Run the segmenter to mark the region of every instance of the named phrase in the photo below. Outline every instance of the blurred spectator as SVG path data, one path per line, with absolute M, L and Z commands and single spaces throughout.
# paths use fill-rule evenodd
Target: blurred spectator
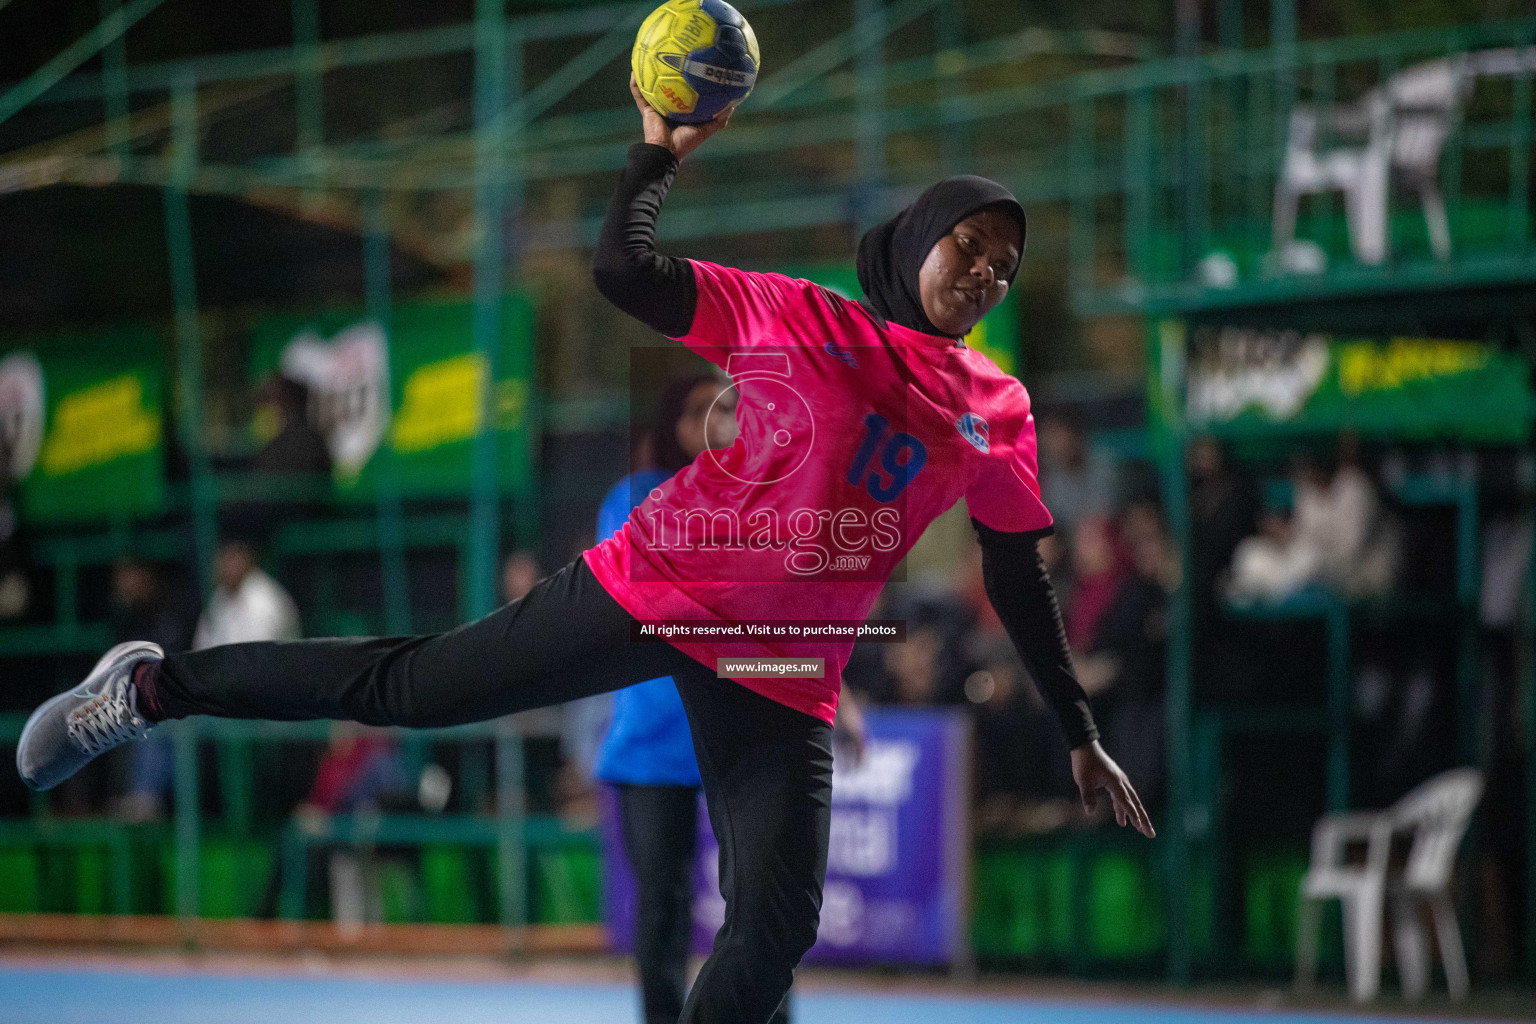
M 1074 587 L 1071 603 L 1065 615 L 1065 625 L 1068 641 L 1074 651 L 1083 652 L 1091 648 L 1099 622 L 1132 572 L 1131 560 L 1123 545 L 1117 522 L 1100 516 L 1092 516 L 1082 522 L 1071 537 L 1071 557 L 1074 573 Z
M 1164 776 L 1162 732 L 1168 596 L 1183 573 L 1155 502 L 1144 500 L 1133 503 L 1117 518 L 1087 515 L 1070 535 L 1063 529 L 1041 543 L 1041 552 L 1062 596 L 1063 616 L 1079 677 L 1090 696 L 1105 741 L 1148 802 L 1161 802 Z M 1060 729 L 1017 660 L 1000 625 L 978 610 L 967 644 L 977 667 L 964 681 L 964 694 L 976 713 L 976 809 L 978 830 L 984 835 L 1013 836 L 1055 829 L 1076 822 L 1076 794 Z M 909 627 L 910 650 L 887 653 L 887 693 L 899 701 L 923 694 L 932 681 L 933 632 Z M 963 590 L 975 607 L 977 584 Z
M 1258 494 L 1251 481 L 1231 467 L 1219 441 L 1208 435 L 1195 438 L 1189 447 L 1186 459 L 1189 477 L 1190 579 L 1196 619 L 1207 622 L 1215 607 L 1214 595 L 1217 579 L 1231 563 L 1238 544 L 1254 532 L 1259 512 Z
M 910 627 L 905 642 L 885 645 L 883 665 L 887 678 L 887 686 L 884 695 L 889 703 L 911 706 L 924 706 L 937 703 L 939 695 L 939 663 L 944 644 L 942 634 L 935 625 Z
M 554 810 L 571 825 L 585 827 L 595 823 L 597 810 L 595 786 L 592 779 L 592 767 L 609 715 L 611 695 L 600 694 L 549 709 L 549 714 L 558 716 L 559 738 L 547 747 L 542 741 L 530 745 L 526 753 L 530 778 L 538 778 L 544 783 L 533 788 L 552 797 Z M 505 603 L 513 603 L 525 597 L 545 575 L 537 554 L 525 549 L 518 549 L 509 553 L 502 563 L 501 594 Z
M 114 644 L 130 640 L 146 640 L 159 644 L 168 654 L 186 651 L 191 644 L 196 613 L 195 604 L 183 598 L 153 563 L 126 555 L 115 563 L 112 581 L 112 606 L 111 623 Z M 118 817 L 131 821 L 149 820 L 163 813 L 163 798 L 170 786 L 170 747 L 163 737 L 157 742 L 146 741 L 124 749 L 129 763 L 129 785 L 115 808 Z
M 1375 483 L 1359 465 L 1357 445 L 1347 437 L 1341 447 L 1338 467 L 1331 471 L 1314 458 L 1298 455 L 1293 464 L 1294 514 L 1290 519 L 1276 513 L 1266 514 L 1259 534 L 1242 542 L 1235 552 L 1228 594 L 1232 600 L 1282 600 L 1312 585 L 1323 586 L 1347 598 L 1378 596 L 1389 591 L 1395 581 L 1400 557 L 1400 528 L 1377 496 Z
M 273 373 L 258 390 L 253 433 L 267 440 L 247 462 L 240 458 L 223 467 L 230 470 L 247 470 L 255 476 L 277 478 L 284 486 L 264 487 L 258 483 L 256 492 L 224 507 L 219 519 L 226 532 L 237 532 L 244 537 L 265 542 L 289 518 L 317 515 L 325 511 L 322 500 L 332 472 L 332 458 L 325 438 L 308 416 L 309 389 L 299 380 Z
M 1379 498 L 1376 483 L 1361 466 L 1358 440 L 1347 434 L 1340 441 L 1337 465 L 1330 474 L 1319 462 L 1302 457 L 1296 473 L 1296 527 L 1299 541 L 1316 549 L 1321 583 L 1348 597 L 1374 596 L 1386 593 L 1395 581 L 1400 557 L 1400 529 Z
M 20 550 L 20 519 L 18 505 L 19 486 L 12 469 L 12 439 L 9 431 L 0 430 L 0 619 L 16 619 L 27 611 L 30 598 L 31 587 L 21 565 Z
M 1488 791 L 1485 801 L 1486 820 L 1514 823 L 1521 819 L 1526 796 L 1523 775 L 1527 756 L 1521 710 L 1523 634 L 1520 617 L 1532 559 L 1532 523 L 1517 507 L 1517 492 L 1506 482 L 1508 506 L 1486 519 L 1482 543 L 1482 584 L 1479 604 L 1484 656 L 1480 733 L 1486 741 L 1477 762 L 1488 767 Z M 1481 967 L 1491 976 L 1509 976 L 1518 961 L 1522 842 L 1519 830 L 1512 826 L 1487 829 L 1485 842 L 1478 851 L 1482 897 L 1478 925 Z M 1484 473 L 1494 490 L 1502 478 L 1512 484 L 1512 475 Z
M 1098 615 L 1078 662 L 1078 676 L 1091 699 L 1105 745 L 1134 782 L 1145 804 L 1151 807 L 1161 803 L 1164 776 L 1163 733 L 1168 593 L 1177 576 L 1177 565 L 1161 522 L 1144 510 L 1126 517 L 1122 535 L 1129 543 L 1129 570 L 1119 580 L 1103 611 Z
M 1240 543 L 1234 553 L 1231 576 L 1226 588 L 1227 597 L 1234 602 L 1279 601 L 1298 593 L 1318 578 L 1317 552 L 1309 546 L 1298 543 L 1292 512 L 1288 509 L 1268 507 L 1260 518 L 1258 532 Z
M 214 592 L 198 621 L 193 638 L 193 650 L 235 643 L 300 639 L 301 633 L 297 608 L 287 591 L 257 565 L 255 550 L 247 540 L 226 537 L 216 551 Z M 170 739 L 157 733 L 136 744 L 128 796 L 121 811 L 128 820 L 146 820 L 162 816 L 173 778 L 173 754 Z
M 187 651 L 191 645 L 196 612 L 187 595 L 183 595 L 154 563 L 132 556 L 123 556 L 113 565 L 111 627 L 114 643 L 130 640 L 146 640 L 159 644 L 168 654 Z
M 563 761 L 555 781 L 555 797 L 561 818 L 577 824 L 594 824 L 597 816 L 596 793 L 593 772 L 598 750 L 611 713 L 612 696 L 605 693 L 564 704 L 560 708 L 560 754 Z M 526 550 L 517 550 L 508 555 L 503 564 L 502 579 L 502 596 L 508 604 L 527 595 L 544 575 L 536 555 Z
M 543 575 L 537 556 L 529 551 L 520 549 L 509 554 L 504 561 L 502 568 L 501 588 L 503 601 L 508 604 L 520 600 L 530 592 Z
M 955 705 L 964 702 L 964 683 L 975 666 L 977 653 L 992 635 L 1003 636 L 1002 627 L 985 596 L 981 578 L 980 551 L 973 533 L 964 563 L 949 568 L 945 587 L 937 587 L 930 582 L 889 581 L 882 589 L 868 616 L 873 619 L 893 619 L 907 622 L 907 640 L 901 643 L 857 643 L 844 672 L 845 681 L 873 703 L 913 706 Z
M 877 654 L 868 676 L 854 680 L 854 684 L 876 703 L 918 707 L 956 704 L 963 700 L 964 683 L 974 667 L 967 650 L 974 646 L 974 623 L 958 603 L 928 599 L 907 607 L 893 603 L 889 617 L 907 620 L 906 642 L 867 645 Z
M 220 544 L 216 554 L 214 591 L 198 623 L 194 639 L 194 650 L 241 642 L 299 639 L 301 635 L 297 606 L 285 589 L 258 566 L 254 547 L 246 539 L 226 538 Z
M 325 438 L 308 417 L 309 390 L 303 383 L 281 374 L 274 374 L 258 393 L 258 422 L 275 419 L 276 431 L 252 459 L 252 472 L 270 475 L 329 475 L 333 466 Z
M 1232 465 L 1222 444 L 1209 434 L 1194 438 L 1185 453 L 1188 479 L 1187 570 L 1191 635 L 1194 639 L 1190 653 L 1192 682 L 1199 691 L 1210 693 L 1231 691 L 1234 680 L 1246 680 L 1251 676 L 1245 667 L 1240 640 L 1220 617 L 1218 583 L 1233 562 L 1238 545 L 1256 531 L 1260 509 L 1259 492 L 1251 479 Z
M 965 693 L 974 710 L 976 747 L 974 791 L 977 833 L 983 836 L 1013 836 L 1061 828 L 1073 820 L 1076 790 L 1068 767 L 1070 759 L 1060 727 L 1027 676 L 1006 637 L 994 640 L 981 652 L 980 667 L 966 679 Z
M 1161 582 L 1165 590 L 1172 592 L 1183 575 L 1179 555 L 1174 549 L 1159 507 L 1153 501 L 1139 501 L 1128 506 L 1120 516 L 1120 528 L 1123 539 L 1139 572 L 1148 578 Z
M 1063 411 L 1041 415 L 1037 423 L 1039 454 L 1039 481 L 1043 501 L 1051 512 L 1058 530 L 1070 533 L 1081 520 L 1093 515 L 1104 515 L 1111 511 L 1117 499 L 1117 475 L 1113 461 L 1092 449 L 1083 426 L 1075 416 Z
M 332 725 L 328 746 L 320 760 L 310 792 L 293 813 L 296 826 L 313 836 L 326 835 L 333 816 L 422 809 L 393 738 L 387 732 L 348 722 L 337 722 Z M 313 875 L 323 856 L 329 873 L 332 921 L 345 928 L 383 919 L 379 887 L 373 883 L 374 849 L 364 853 L 340 844 L 310 846 L 307 870 Z
M 414 806 L 413 794 L 405 767 L 399 756 L 394 738 L 385 731 L 349 722 L 337 722 L 332 725 L 328 746 L 320 761 L 309 795 L 294 811 L 301 823 L 323 822 L 334 815 L 355 813 L 362 809 L 379 809 Z

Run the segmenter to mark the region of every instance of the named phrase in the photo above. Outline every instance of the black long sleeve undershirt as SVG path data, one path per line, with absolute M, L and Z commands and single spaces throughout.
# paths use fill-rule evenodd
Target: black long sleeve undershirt
M 632 147 L 604 223 L 594 260 L 593 275 L 600 292 L 619 308 L 667 337 L 681 337 L 690 331 L 697 304 L 697 283 L 689 261 L 663 255 L 654 248 L 656 220 L 679 166 L 676 157 L 664 147 L 640 142 Z M 993 530 L 972 519 L 983 548 L 983 575 L 986 592 L 1034 680 L 1057 716 L 1072 748 L 1098 738 L 1086 697 L 1075 676 L 1052 583 L 1036 548 L 1038 533 L 1006 533 Z
M 971 518 L 983 551 L 983 580 L 986 593 L 1040 692 L 1051 706 L 1073 749 L 1098 739 L 1098 732 L 1086 696 L 1076 677 L 1054 588 L 1038 547 L 1039 532 L 1009 533 L 994 530 Z
M 628 151 L 628 161 L 605 219 L 594 259 L 593 274 L 598 290 L 619 308 L 665 336 L 675 338 L 689 333 L 697 305 L 697 284 L 689 261 L 665 256 L 654 247 L 656 219 L 679 166 L 676 157 L 663 146 L 638 142 Z

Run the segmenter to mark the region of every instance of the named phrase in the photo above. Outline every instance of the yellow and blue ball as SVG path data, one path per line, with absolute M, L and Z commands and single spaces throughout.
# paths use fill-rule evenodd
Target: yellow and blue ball
M 640 27 L 632 53 L 632 70 L 642 95 L 651 106 L 671 121 L 688 124 L 705 123 L 744 100 L 756 84 L 760 63 L 759 47 L 751 26 L 737 10 L 723 0 L 669 0 L 651 13 Z

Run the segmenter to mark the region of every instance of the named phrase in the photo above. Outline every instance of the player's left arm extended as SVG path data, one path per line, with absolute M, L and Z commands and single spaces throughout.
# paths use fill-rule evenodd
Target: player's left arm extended
M 668 337 L 686 336 L 692 326 L 698 301 L 698 290 L 693 268 L 687 260 L 666 256 L 657 250 L 654 243 L 657 217 L 678 168 L 678 158 L 664 146 L 639 142 L 629 149 L 628 160 L 606 216 L 592 266 L 597 289 L 620 309 Z
M 971 518 L 983 550 L 983 577 L 986 593 L 1040 691 L 1057 716 L 1071 747 L 1076 748 L 1097 740 L 1099 735 L 1084 689 L 1077 680 L 1054 587 L 1037 545 L 1043 531 L 1005 532 L 993 529 Z
M 983 551 L 983 580 L 987 595 L 1040 691 L 1055 712 L 1072 748 L 1072 769 L 1086 810 L 1092 810 L 1098 791 L 1108 792 L 1118 824 L 1132 826 L 1150 838 L 1156 835 L 1150 820 L 1129 780 L 1098 743 L 1098 733 L 1086 695 L 1076 677 L 1054 588 L 1037 544 L 1042 531 L 1008 532 L 994 530 L 971 518 Z

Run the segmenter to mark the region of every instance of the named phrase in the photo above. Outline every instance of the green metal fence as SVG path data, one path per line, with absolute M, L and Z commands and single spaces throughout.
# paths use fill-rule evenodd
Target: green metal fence
M 515 926 L 530 922 L 529 893 L 539 888 L 540 872 L 531 871 L 531 863 L 543 850 L 580 849 L 595 855 L 595 837 L 588 831 L 572 830 L 547 817 L 527 814 L 524 792 L 524 742 L 533 732 L 516 718 L 447 729 L 412 731 L 401 738 L 419 755 L 433 745 L 491 744 L 493 761 L 487 794 L 495 814 L 356 814 L 330 819 L 320 832 L 290 822 L 277 830 L 275 848 L 266 844 L 272 837 L 253 827 L 252 812 L 259 780 L 252 770 L 253 746 L 304 740 L 324 745 L 329 735 L 329 723 L 279 723 L 189 719 L 167 727 L 175 751 L 174 816 L 168 825 L 126 825 L 111 819 L 54 819 L 46 816 L 47 794 L 34 797 L 40 816 L 32 821 L 0 821 L 0 848 L 100 851 L 100 898 L 83 897 L 77 904 L 100 912 L 127 913 L 144 903 L 135 893 L 137 849 L 147 843 L 153 852 L 164 847 L 170 858 L 168 905 L 178 917 L 252 915 L 262 885 L 257 860 L 279 873 L 278 916 L 297 919 L 306 915 L 306 853 L 312 846 L 338 843 L 357 849 L 387 846 L 484 849 L 492 856 L 494 904 L 500 923 Z M 210 741 L 217 751 L 223 815 L 216 823 L 203 820 L 198 746 Z M 252 871 L 230 877 L 206 877 L 234 842 Z M 26 716 L 14 714 L 0 717 L 0 746 L 13 747 Z M 568 905 L 572 899 L 561 894 L 554 902 Z
M 690 159 L 716 184 L 680 191 L 662 229 L 670 238 L 844 224 L 883 210 L 946 168 L 979 170 L 1006 179 L 1029 205 L 1069 209 L 1074 291 L 1084 311 L 1141 310 L 1260 294 L 1294 298 L 1314 290 L 1503 281 L 1530 272 L 1530 62 L 1522 70 L 1476 75 L 1445 144 L 1440 175 L 1454 235 L 1451 260 L 1435 262 L 1424 249 L 1424 226 L 1399 202 L 1397 254 L 1386 267 L 1356 267 L 1340 257 L 1320 280 L 1266 273 L 1274 189 L 1293 105 L 1353 103 L 1395 74 L 1432 59 L 1536 43 L 1536 19 L 1158 59 L 1158 43 L 1121 33 L 1029 30 L 991 38 L 944 0 L 854 1 L 814 9 L 829 38 L 788 60 L 769 51 L 764 79 L 734 128 Z M 477 226 L 527 213 L 517 244 L 526 249 L 591 243 L 608 180 L 635 134 L 635 116 L 620 83 L 633 29 L 648 4 L 624 4 L 507 18 L 499 3 L 482 3 L 472 24 L 343 40 L 318 40 L 313 0 L 295 0 L 295 44 L 285 48 L 61 76 L 58 64 L 0 95 L 0 123 L 30 103 L 97 109 L 112 132 L 25 149 L 0 160 L 0 177 L 11 189 L 61 182 L 143 184 L 284 203 L 324 194 L 359 212 L 377 197 L 450 191 L 476 195 Z M 440 111 L 429 109 L 390 126 L 389 138 L 369 138 L 325 118 L 327 89 L 350 95 L 379 80 L 440 71 L 431 61 L 455 57 L 472 60 L 472 122 L 430 135 L 419 129 Z M 238 125 L 246 116 L 236 85 L 278 91 L 278 117 L 294 120 L 296 145 L 291 152 L 199 151 L 189 130 L 200 119 Z M 543 182 L 578 182 L 587 200 L 575 226 L 534 216 Z M 1341 201 L 1319 197 L 1302 227 L 1342 258 Z M 809 15 L 807 0 L 754 0 L 742 8 L 764 26 Z M 476 230 L 472 258 L 484 279 L 506 264 L 503 233 Z M 1202 286 L 1199 262 L 1216 251 L 1237 263 L 1239 292 Z M 800 157 L 801 181 L 759 158 L 788 150 Z M 112 44 L 114 21 L 85 39 L 76 59 Z M 1047 55 L 1089 70 L 1063 76 L 1030 64 Z M 113 18 L 140 17 L 153 3 L 141 0 Z
M 1014 93 L 1017 105 L 1067 111 L 1073 282 L 1078 305 L 1086 312 L 1191 310 L 1266 302 L 1300 302 L 1320 297 L 1427 288 L 1445 289 L 1523 281 L 1531 278 L 1531 79 L 1536 67 L 1536 20 L 1302 43 L 1290 50 L 1228 51 L 1076 76 L 1065 89 Z M 1291 113 L 1298 104 L 1316 110 L 1363 103 L 1370 92 L 1423 64 L 1494 50 L 1511 50 L 1499 68 L 1465 68 L 1444 120 L 1447 132 L 1437 166 L 1452 235 L 1449 257 L 1440 260 L 1429 249 L 1424 216 L 1410 197 L 1395 191 L 1390 200 L 1391 253 L 1380 265 L 1362 265 L 1350 257 L 1341 192 L 1323 192 L 1304 206 L 1297 236 L 1316 242 L 1328 258 L 1326 272 L 1302 273 L 1275 266 L 1273 229 L 1276 186 L 1285 160 Z M 1202 275 L 1202 263 L 1216 253 L 1232 260 L 1232 275 L 1214 283 Z M 1364 148 L 1370 140 L 1330 138 L 1324 130 L 1319 148 Z

